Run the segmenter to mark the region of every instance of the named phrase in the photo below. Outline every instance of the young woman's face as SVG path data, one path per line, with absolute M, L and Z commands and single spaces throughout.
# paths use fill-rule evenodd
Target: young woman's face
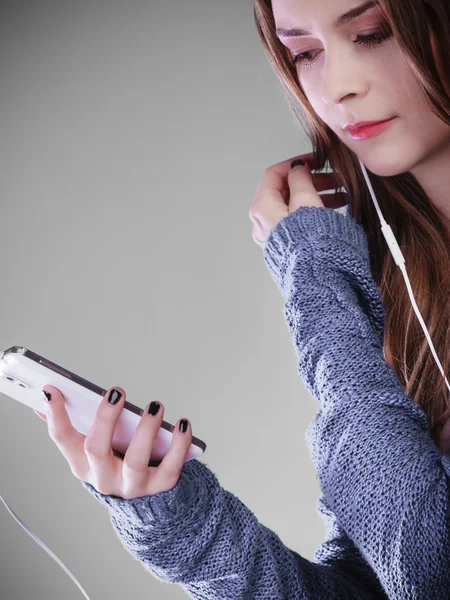
M 382 176 L 390 176 L 411 170 L 423 160 L 450 143 L 450 128 L 431 112 L 431 106 L 408 67 L 400 48 L 375 3 L 359 0 L 272 0 L 274 18 L 277 29 L 302 29 L 309 33 L 292 37 L 277 31 L 278 38 L 292 53 L 304 55 L 296 64 L 298 80 L 316 113 L 363 162 L 372 173 Z M 380 121 L 395 117 L 386 130 L 376 136 L 360 141 L 354 139 L 343 129 L 346 124 L 363 121 Z M 334 21 L 352 9 L 369 4 L 375 5 L 354 18 L 335 26 Z M 364 38 L 357 44 L 361 37 L 369 35 L 382 40 L 380 44 L 364 45 Z M 388 28 L 387 35 L 382 30 L 383 23 Z

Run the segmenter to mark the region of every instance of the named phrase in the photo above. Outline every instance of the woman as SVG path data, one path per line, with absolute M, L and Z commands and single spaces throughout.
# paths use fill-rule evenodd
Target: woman
M 147 468 L 152 442 L 163 417 L 163 406 L 144 414 L 132 443 L 123 458 L 111 451 L 110 443 L 126 394 L 117 387 L 100 404 L 96 420 L 86 438 L 72 428 L 60 392 L 46 385 L 48 430 L 78 479 L 110 512 L 111 520 L 125 548 L 158 579 L 181 585 L 191 597 L 201 599 L 439 599 L 450 598 L 450 448 L 445 426 L 450 415 L 449 394 L 410 303 L 405 284 L 389 253 L 357 159 L 365 164 L 382 211 L 404 252 L 415 297 L 447 376 L 450 372 L 450 169 L 450 99 L 444 66 L 450 57 L 450 9 L 447 0 L 385 0 L 361 4 L 353 0 L 253 0 L 259 36 L 293 107 L 298 100 L 315 152 L 304 156 L 305 164 L 290 170 L 291 158 L 266 170 L 250 212 L 254 240 L 263 247 L 266 264 L 286 300 L 285 314 L 297 354 L 299 374 L 321 406 L 308 431 L 308 442 L 323 490 L 318 507 L 327 522 L 327 537 L 312 563 L 282 544 L 278 536 L 267 528 L 233 494 L 223 489 L 214 474 L 197 459 L 184 464 L 192 433 L 188 420 L 186 432 L 176 430 L 171 449 L 158 468 Z M 391 120 L 377 136 L 363 139 L 343 128 L 349 123 Z M 332 198 L 316 192 L 344 186 L 350 194 L 351 214 L 340 214 L 333 209 L 346 203 L 341 193 Z M 323 167 L 328 158 L 334 174 L 311 174 Z

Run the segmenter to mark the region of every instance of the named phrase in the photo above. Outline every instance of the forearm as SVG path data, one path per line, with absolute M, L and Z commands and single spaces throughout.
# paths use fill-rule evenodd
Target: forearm
M 101 494 L 86 482 L 82 484 L 109 510 L 112 523 L 121 542 L 127 551 L 143 564 L 145 568 L 160 580 L 181 585 L 193 598 L 217 600 L 248 599 L 269 599 L 286 600 L 301 599 L 365 600 L 369 598 L 355 582 L 340 573 L 338 565 L 318 565 L 310 562 L 285 546 L 276 534 L 258 522 L 255 516 L 237 497 L 223 489 L 212 472 L 201 462 L 195 459 L 185 464 L 179 481 L 174 489 L 153 496 L 127 500 Z
M 282 221 L 270 235 L 266 249 L 268 266 L 285 298 L 285 318 L 292 335 L 298 361 L 298 371 L 308 389 L 320 403 L 320 409 L 308 431 L 308 442 L 317 470 L 322 489 L 343 528 L 350 536 L 379 577 L 391 598 L 441 599 L 444 589 L 450 596 L 450 525 L 449 496 L 450 456 L 442 456 L 432 440 L 425 413 L 404 392 L 393 370 L 383 357 L 382 338 L 384 314 L 380 293 L 371 275 L 365 232 L 354 221 L 327 209 L 303 207 Z

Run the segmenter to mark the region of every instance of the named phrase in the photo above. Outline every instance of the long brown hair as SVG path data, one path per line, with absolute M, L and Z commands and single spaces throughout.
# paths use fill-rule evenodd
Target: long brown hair
M 403 276 L 392 257 L 380 228 L 379 219 L 356 156 L 317 115 L 310 104 L 299 82 L 292 54 L 276 37 L 271 0 L 253 0 L 256 28 L 269 61 L 281 83 L 289 106 L 298 123 L 303 127 L 301 116 L 307 127 L 306 133 L 311 140 L 317 163 L 317 169 L 323 169 L 328 161 L 338 180 L 350 195 L 352 215 L 356 222 L 362 224 L 367 235 L 372 274 L 380 290 L 385 312 L 384 357 L 394 370 L 406 394 L 418 404 L 427 415 L 432 437 L 436 445 L 441 449 L 442 425 L 450 415 L 450 398 L 446 384 L 436 363 L 410 300 Z M 407 271 L 415 298 L 446 376 L 450 377 L 450 222 L 432 203 L 415 177 L 409 171 L 388 178 L 367 172 L 385 220 L 390 225 L 405 258 Z M 450 60 L 450 5 L 448 0 L 380 0 L 379 6 L 410 66 L 431 104 L 430 109 L 444 122 L 450 125 L 450 83 L 444 80 L 444 64 Z M 301 118 L 296 112 L 296 102 L 299 107 Z

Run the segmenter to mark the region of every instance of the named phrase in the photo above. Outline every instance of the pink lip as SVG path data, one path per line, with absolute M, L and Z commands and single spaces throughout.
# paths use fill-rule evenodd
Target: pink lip
M 390 124 L 396 117 L 383 121 L 375 122 L 356 127 L 355 126 L 347 127 L 347 129 L 351 137 L 356 140 L 363 140 L 374 137 L 386 129 Z

